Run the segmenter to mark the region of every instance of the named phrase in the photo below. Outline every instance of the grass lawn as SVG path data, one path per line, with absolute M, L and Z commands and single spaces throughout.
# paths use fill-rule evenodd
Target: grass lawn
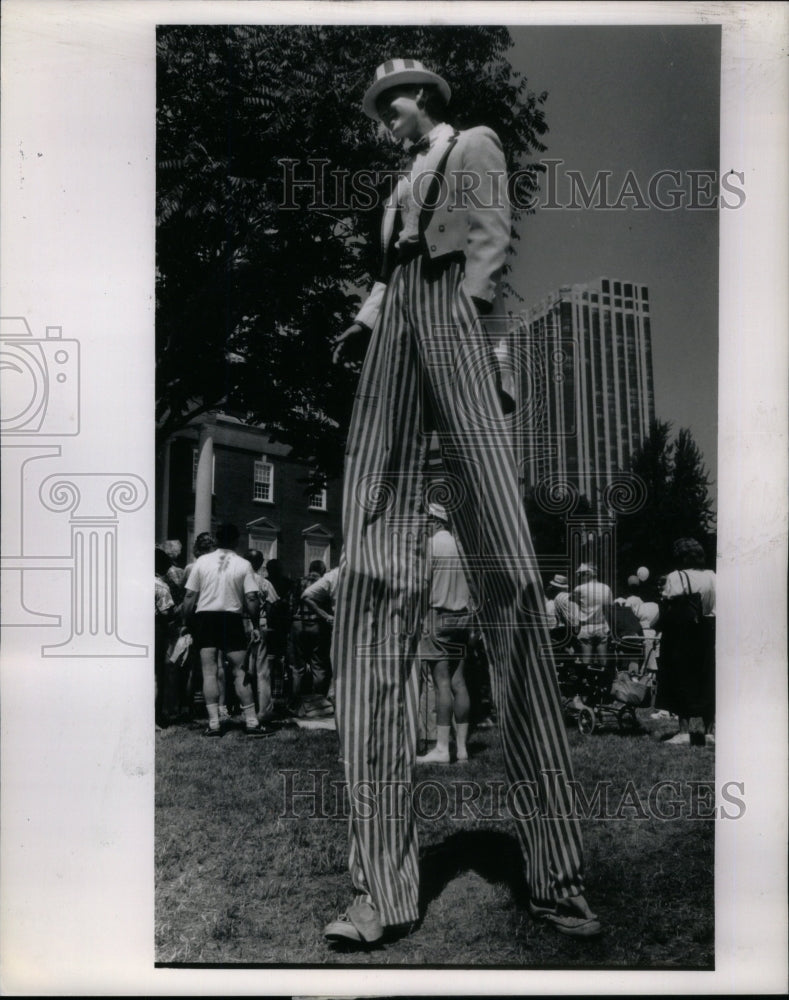
M 249 740 L 232 728 L 219 740 L 204 739 L 201 727 L 174 726 L 156 735 L 156 961 L 162 963 L 313 965 L 436 965 L 520 967 L 712 968 L 714 939 L 714 823 L 710 818 L 714 772 L 714 749 L 668 746 L 656 740 L 655 722 L 642 735 L 602 728 L 587 737 L 570 729 L 576 780 L 590 801 L 596 783 L 605 783 L 608 797 L 589 807 L 583 825 L 587 872 L 587 897 L 604 924 L 604 935 L 591 941 L 570 940 L 528 917 L 513 822 L 504 809 L 493 815 L 493 796 L 503 774 L 497 730 L 477 731 L 470 740 L 470 761 L 465 765 L 419 767 L 417 779 L 424 782 L 419 832 L 422 863 L 422 921 L 409 935 L 367 952 L 339 951 L 323 942 L 322 927 L 351 901 L 351 887 L 346 865 L 347 824 L 333 800 L 342 778 L 336 732 L 286 729 L 266 740 Z M 307 798 L 287 800 L 286 789 L 310 789 L 315 781 L 323 781 L 322 802 Z M 457 782 L 476 782 L 483 790 L 473 807 L 463 806 Z M 450 808 L 436 819 L 442 787 Z M 658 781 L 677 783 L 656 791 Z M 307 815 L 316 808 L 329 818 Z

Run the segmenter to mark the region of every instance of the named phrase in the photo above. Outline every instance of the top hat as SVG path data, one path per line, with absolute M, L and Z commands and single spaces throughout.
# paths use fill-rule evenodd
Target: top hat
M 427 69 L 420 61 L 413 59 L 393 59 L 385 62 L 377 68 L 373 84 L 369 87 L 364 96 L 362 106 L 364 113 L 375 121 L 381 121 L 376 109 L 376 101 L 380 94 L 393 87 L 411 84 L 429 83 L 437 85 L 447 104 L 451 96 L 451 89 L 446 81 L 437 74 Z

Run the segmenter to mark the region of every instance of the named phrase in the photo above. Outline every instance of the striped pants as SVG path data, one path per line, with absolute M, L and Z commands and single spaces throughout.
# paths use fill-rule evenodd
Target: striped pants
M 534 899 L 549 900 L 582 893 L 582 844 L 568 787 L 572 771 L 549 637 L 539 618 L 543 612 L 542 588 L 519 492 L 510 430 L 501 410 L 494 379 L 495 360 L 473 304 L 462 287 L 462 262 L 431 262 L 418 258 L 395 270 L 388 287 L 357 390 L 346 456 L 343 510 L 344 549 L 341 561 L 332 655 L 336 670 L 336 717 L 351 800 L 349 868 L 357 895 L 375 903 L 386 926 L 418 918 L 418 850 L 412 794 L 416 754 L 419 689 L 418 641 L 426 609 L 427 503 L 441 502 L 451 516 L 479 620 L 488 637 L 494 693 L 498 706 L 510 811 L 515 817 L 529 887 Z M 443 465 L 439 475 L 427 468 L 427 449 L 434 431 L 438 434 Z

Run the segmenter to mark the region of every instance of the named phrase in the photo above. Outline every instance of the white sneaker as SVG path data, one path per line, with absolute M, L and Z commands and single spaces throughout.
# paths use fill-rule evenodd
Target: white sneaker
M 451 761 L 448 748 L 440 748 L 437 746 L 423 756 L 417 756 L 416 763 L 420 764 L 431 763 L 438 763 L 447 764 Z
M 464 763 L 468 761 L 468 754 L 467 750 L 458 750 L 456 754 L 456 763 Z
M 690 745 L 690 733 L 678 733 L 668 740 L 664 741 L 669 745 Z

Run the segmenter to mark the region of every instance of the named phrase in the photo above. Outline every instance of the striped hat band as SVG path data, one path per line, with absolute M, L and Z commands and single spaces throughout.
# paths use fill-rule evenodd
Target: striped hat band
M 444 79 L 426 68 L 420 61 L 413 59 L 391 59 L 380 65 L 376 70 L 373 83 L 364 95 L 362 107 L 367 116 L 377 121 L 380 119 L 375 106 L 377 98 L 385 91 L 393 87 L 411 84 L 429 83 L 437 86 L 447 104 L 451 96 L 451 89 Z

